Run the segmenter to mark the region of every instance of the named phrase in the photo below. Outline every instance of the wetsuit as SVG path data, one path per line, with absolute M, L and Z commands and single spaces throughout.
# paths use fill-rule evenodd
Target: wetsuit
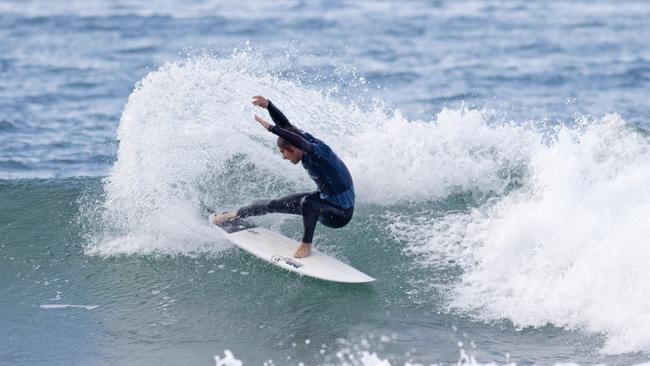
M 269 100 L 268 105 L 269 114 L 276 125 L 269 128 L 269 131 L 286 140 L 290 144 L 304 152 L 301 163 L 317 186 L 317 191 L 289 195 L 278 199 L 256 201 L 251 205 L 240 208 L 237 212 L 238 217 L 245 217 L 262 215 L 270 213 L 281 213 L 302 215 L 303 219 L 304 232 L 302 242 L 307 243 L 312 243 L 316 223 L 320 222 L 328 227 L 337 228 L 345 226 L 352 218 L 354 209 L 355 197 L 352 179 L 348 169 L 327 144 L 309 134 L 296 129 L 280 111 Z

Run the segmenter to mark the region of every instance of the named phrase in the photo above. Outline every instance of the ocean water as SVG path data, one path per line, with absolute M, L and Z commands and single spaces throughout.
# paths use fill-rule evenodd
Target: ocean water
M 256 2 L 0 1 L 0 365 L 285 365 L 580 364 L 636 365 L 650 363 L 650 112 L 650 4 L 643 1 L 440 1 L 398 2 Z M 315 240 L 317 247 L 379 279 L 370 285 L 342 285 L 301 277 L 272 267 L 235 248 L 205 225 L 206 207 L 223 211 L 260 199 L 314 188 L 302 169 L 282 161 L 271 136 L 255 124 L 249 98 L 260 93 L 272 99 L 295 124 L 329 143 L 352 171 L 358 200 L 353 221 L 343 230 L 318 227 Z M 254 221 L 296 239 L 301 236 L 300 218 L 269 214 Z

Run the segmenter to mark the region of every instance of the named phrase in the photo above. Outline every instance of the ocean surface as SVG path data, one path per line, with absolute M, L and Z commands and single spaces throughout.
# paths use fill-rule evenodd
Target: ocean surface
M 650 31 L 649 1 L 246 1 L 0 1 L 0 365 L 282 365 L 581 364 L 636 365 L 650 363 Z M 258 199 L 314 189 L 305 171 L 282 160 L 272 137 L 254 122 L 251 96 L 261 94 L 273 100 L 297 126 L 328 142 L 346 163 L 354 178 L 358 202 L 352 222 L 340 231 L 318 226 L 314 245 L 378 279 L 369 285 L 343 285 L 300 277 L 268 265 L 235 248 L 206 225 L 206 209 L 229 210 Z M 269 214 L 254 221 L 298 240 L 301 234 L 300 218 Z

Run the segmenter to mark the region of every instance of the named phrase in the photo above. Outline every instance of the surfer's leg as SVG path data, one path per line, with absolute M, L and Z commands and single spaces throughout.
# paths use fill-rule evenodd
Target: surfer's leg
M 301 215 L 301 207 L 300 203 L 303 197 L 304 197 L 312 193 L 310 192 L 306 193 L 299 193 L 290 195 L 276 199 L 257 201 L 250 205 L 240 208 L 237 212 L 237 216 L 243 218 L 253 216 L 258 216 L 273 213 L 280 213 Z
M 342 209 L 333 205 L 326 201 L 321 199 L 317 193 L 305 196 L 301 202 L 304 229 L 303 242 L 307 243 L 311 243 L 316 224 L 316 222 L 320 222 L 326 226 L 333 228 L 339 228 L 345 226 L 351 220 L 353 213 L 353 208 L 347 209 Z
M 349 222 L 352 216 L 353 209 L 343 210 L 321 199 L 317 191 L 311 194 L 304 196 L 301 201 L 301 208 L 302 212 L 304 229 L 302 241 L 294 256 L 297 258 L 302 258 L 311 254 L 311 244 L 313 240 L 313 236 L 318 220 L 327 226 L 336 228 L 344 226 Z
M 303 234 L 302 243 L 306 243 L 308 244 L 312 243 L 315 227 L 319 217 L 318 208 L 319 194 L 316 192 L 305 196 L 301 199 L 300 204 L 303 220 L 303 225 L 304 229 Z
M 340 228 L 346 226 L 352 218 L 354 209 L 353 207 L 348 209 L 341 209 L 332 205 L 325 203 L 321 214 L 318 221 L 324 225 L 331 228 Z

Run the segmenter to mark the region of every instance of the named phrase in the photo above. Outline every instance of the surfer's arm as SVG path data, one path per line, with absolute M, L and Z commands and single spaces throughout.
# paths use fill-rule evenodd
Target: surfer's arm
M 310 154 L 314 152 L 314 145 L 298 134 L 287 130 L 277 125 L 271 126 L 268 129 L 270 132 L 284 139 L 291 145 L 305 152 Z
M 299 134 L 285 129 L 278 125 L 272 125 L 265 120 L 261 117 L 255 114 L 255 120 L 264 128 L 274 134 L 284 139 L 291 145 L 305 152 L 310 154 L 314 152 L 314 145 Z
M 283 128 L 293 127 L 293 126 L 289 121 L 285 115 L 269 100 L 268 101 L 268 106 L 267 108 L 270 115 L 274 123 L 278 125 Z
M 278 125 L 283 128 L 288 128 L 293 127 L 287 118 L 271 101 L 260 95 L 258 95 L 253 97 L 252 104 L 263 108 L 267 109 L 274 123 Z

